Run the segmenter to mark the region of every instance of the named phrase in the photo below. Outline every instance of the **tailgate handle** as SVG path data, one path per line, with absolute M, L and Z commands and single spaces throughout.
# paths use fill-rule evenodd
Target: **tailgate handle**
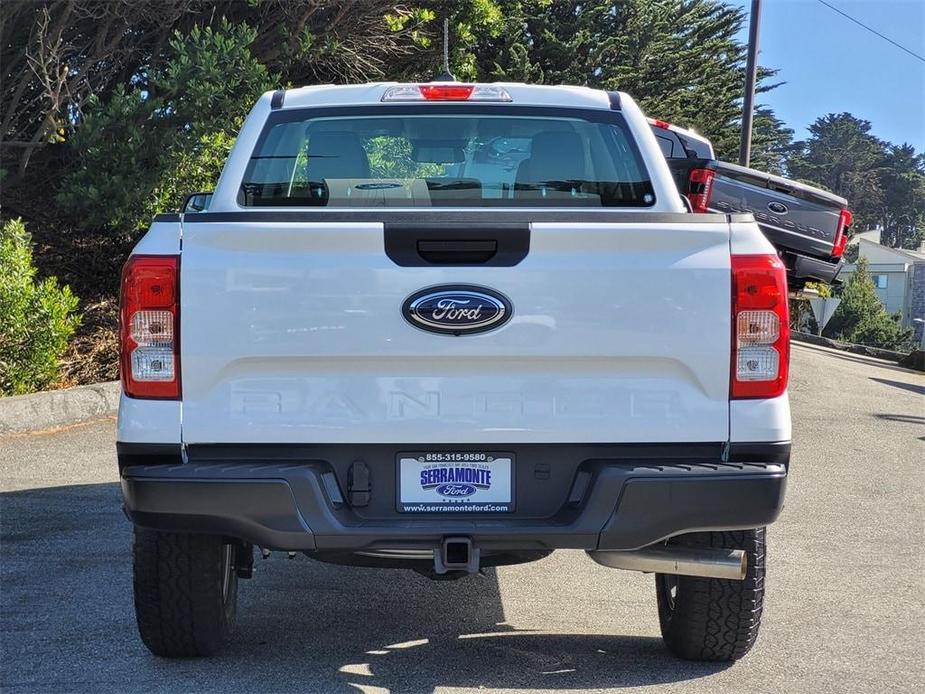
M 530 238 L 530 225 L 528 221 L 514 222 L 487 222 L 462 218 L 444 220 L 440 218 L 453 214 L 448 211 L 439 210 L 432 221 L 385 221 L 383 225 L 385 254 L 397 265 L 404 267 L 449 266 L 479 266 L 514 267 L 529 254 Z
M 489 261 L 496 255 L 498 248 L 498 240 L 418 240 L 417 245 L 418 255 L 427 262 L 437 264 L 460 264 L 467 265 L 482 264 Z

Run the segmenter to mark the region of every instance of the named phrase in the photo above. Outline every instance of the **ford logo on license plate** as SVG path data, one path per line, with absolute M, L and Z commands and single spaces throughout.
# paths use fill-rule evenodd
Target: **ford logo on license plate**
M 456 335 L 479 333 L 499 327 L 509 320 L 513 312 L 511 303 L 505 296 L 489 288 L 472 285 L 442 285 L 421 290 L 408 297 L 403 304 L 403 314 L 407 321 L 417 328 L 436 333 Z
M 476 493 L 477 489 L 474 485 L 463 483 L 456 483 L 452 484 L 443 484 L 436 487 L 436 493 L 441 496 L 453 498 L 459 498 L 471 496 Z

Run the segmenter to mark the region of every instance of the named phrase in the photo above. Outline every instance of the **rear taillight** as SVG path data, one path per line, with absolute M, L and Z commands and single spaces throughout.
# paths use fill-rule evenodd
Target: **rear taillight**
M 651 123 L 655 126 L 662 129 L 669 129 L 671 124 L 666 121 L 656 119 Z
M 832 257 L 837 258 L 842 257 L 847 244 L 848 239 L 847 228 L 852 224 L 852 213 L 846 208 L 841 210 L 839 217 L 839 221 L 834 240 L 832 252 Z
M 691 204 L 693 213 L 705 213 L 709 211 L 709 205 L 715 174 L 713 170 L 709 169 L 695 168 L 690 171 L 689 178 L 689 186 L 687 197 Z
M 732 311 L 733 335 L 731 377 L 731 395 L 732 399 L 773 398 L 783 394 L 787 388 L 789 365 L 789 311 L 785 267 L 777 255 L 732 255 Z
M 136 255 L 130 257 L 123 269 L 120 308 L 120 362 L 122 386 L 126 395 L 137 398 L 180 399 L 179 310 L 179 256 L 158 256 Z

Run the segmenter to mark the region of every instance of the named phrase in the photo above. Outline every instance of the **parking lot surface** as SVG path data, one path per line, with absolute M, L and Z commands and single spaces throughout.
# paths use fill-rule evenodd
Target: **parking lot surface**
M 238 626 L 225 653 L 209 660 L 166 661 L 150 656 L 136 636 L 131 595 L 130 526 L 120 511 L 112 419 L 51 432 L 0 438 L 2 536 L 0 540 L 0 663 L 2 692 L 449 692 L 642 691 L 665 692 L 850 692 L 919 691 L 925 676 L 922 642 L 925 632 L 925 377 L 870 358 L 795 344 L 791 376 L 794 442 L 786 509 L 769 533 L 769 576 L 763 628 L 754 652 L 735 665 L 678 662 L 664 650 L 659 635 L 652 576 L 604 569 L 579 552 L 558 552 L 539 563 L 503 568 L 454 582 L 432 582 L 411 572 L 341 568 L 276 554 L 258 563 L 256 579 L 240 583 Z

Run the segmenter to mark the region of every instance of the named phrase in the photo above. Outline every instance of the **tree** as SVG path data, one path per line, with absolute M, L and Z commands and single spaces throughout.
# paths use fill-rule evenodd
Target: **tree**
M 106 102 L 91 98 L 86 102 L 84 120 L 69 144 L 76 164 L 66 173 L 58 199 L 63 207 L 89 224 L 130 232 L 145 227 L 156 212 L 177 208 L 186 193 L 213 187 L 243 119 L 258 96 L 279 81 L 249 52 L 258 32 L 247 26 L 224 23 L 216 29 L 195 27 L 186 37 L 176 34 L 169 43 L 170 57 L 164 66 L 153 70 L 134 88 L 118 87 Z
M 847 198 L 855 218 L 853 229 L 881 227 L 881 242 L 892 247 L 915 248 L 925 237 L 925 156 L 916 153 L 911 144 L 895 145 L 871 135 L 871 123 L 847 113 L 820 116 L 809 128 L 811 137 L 792 146 L 787 157 L 786 167 L 792 177 L 806 180 Z
M 898 349 L 908 346 L 913 331 L 901 328 L 899 315 L 890 315 L 878 298 L 869 271 L 867 259 L 862 257 L 858 260 L 855 270 L 841 294 L 841 302 L 824 330 L 826 336 L 852 343 L 892 349 Z
M 786 172 L 786 162 L 792 147 L 793 130 L 787 127 L 776 116 L 770 108 L 759 106 L 755 111 L 753 123 L 752 148 L 750 167 L 762 171 L 783 176 Z
M 881 243 L 894 247 L 912 249 L 918 248 L 925 238 L 925 154 L 916 154 L 912 145 L 904 144 L 899 146 L 888 144 L 883 164 L 879 171 L 879 179 L 883 194 L 883 202 L 878 221 L 882 227 Z
M 473 48 L 480 78 L 560 84 L 576 84 L 629 92 L 649 115 L 698 130 L 712 140 L 719 157 L 736 160 L 739 145 L 746 47 L 736 39 L 744 21 L 744 10 L 713 0 L 671 0 L 655 3 L 644 0 L 558 0 L 498 0 L 505 19 L 503 32 L 482 37 Z M 790 142 L 790 134 L 765 106 L 756 117 L 754 160 L 780 168 L 781 148 Z M 762 69 L 759 92 L 774 88 L 766 82 L 775 72 Z
M 854 229 L 876 225 L 884 200 L 884 193 L 879 177 L 879 169 L 883 165 L 884 145 L 879 139 L 870 134 L 871 124 L 848 113 L 829 114 L 819 118 L 809 127 L 810 136 L 807 140 L 795 143 L 786 166 L 791 177 L 810 181 L 847 199 L 854 214 Z
M 124 90 L 145 80 L 147 73 L 161 68 L 170 52 L 168 46 L 177 31 L 183 36 L 195 29 L 219 28 L 224 20 L 233 25 L 247 24 L 256 32 L 249 49 L 253 58 L 286 83 L 301 84 L 368 81 L 382 77 L 415 56 L 429 40 L 427 32 L 432 13 L 388 0 L 162 0 L 122 0 L 113 3 L 96 0 L 23 0 L 0 3 L 0 152 L 11 175 L 22 176 L 36 151 L 67 140 L 80 126 L 84 107 L 93 96 L 104 102 L 121 86 Z M 473 8 L 493 5 L 489 0 L 472 0 L 458 4 Z

